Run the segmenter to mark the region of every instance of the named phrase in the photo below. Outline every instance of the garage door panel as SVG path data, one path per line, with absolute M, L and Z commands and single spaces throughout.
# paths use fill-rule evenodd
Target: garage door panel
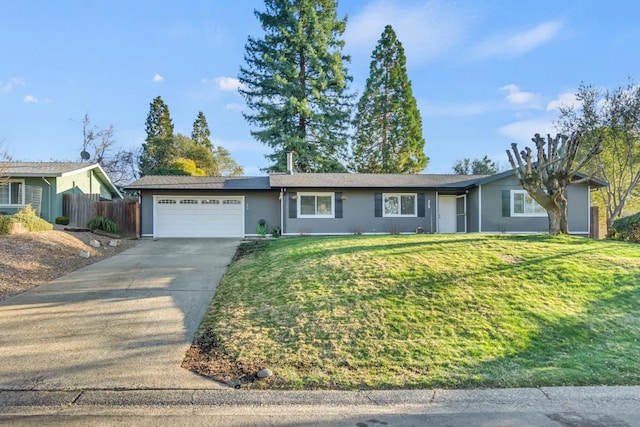
M 155 204 L 154 233 L 155 237 L 243 237 L 244 233 L 243 208 L 243 199 L 239 197 L 199 197 L 184 196 L 180 197 L 157 197 Z

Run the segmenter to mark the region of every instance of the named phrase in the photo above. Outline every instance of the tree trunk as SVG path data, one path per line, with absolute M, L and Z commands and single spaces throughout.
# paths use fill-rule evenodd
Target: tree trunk
M 569 234 L 568 219 L 568 204 L 563 192 L 561 192 L 552 197 L 550 205 L 546 207 L 549 220 L 549 235 Z

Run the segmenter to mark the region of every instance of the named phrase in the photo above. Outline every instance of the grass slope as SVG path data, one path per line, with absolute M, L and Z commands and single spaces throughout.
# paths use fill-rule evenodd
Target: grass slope
M 271 241 L 265 250 L 233 263 L 220 285 L 200 330 L 213 335 L 221 350 L 243 364 L 264 361 L 276 374 L 275 387 L 296 389 L 313 388 L 353 389 L 357 388 L 498 387 L 640 383 L 640 246 L 572 237 L 459 235 L 413 235 L 409 236 L 358 236 L 323 238 L 308 237 Z

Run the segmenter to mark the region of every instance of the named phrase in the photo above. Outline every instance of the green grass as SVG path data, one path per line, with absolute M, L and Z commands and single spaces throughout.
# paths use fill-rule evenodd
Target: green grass
M 233 262 L 221 283 L 200 329 L 215 334 L 223 351 L 239 362 L 264 361 L 277 377 L 271 386 L 294 389 L 432 388 L 511 387 L 610 384 L 640 384 L 640 246 L 632 244 L 570 237 L 488 235 L 415 235 L 407 236 L 359 236 L 320 238 L 306 237 L 270 241 L 265 250 Z

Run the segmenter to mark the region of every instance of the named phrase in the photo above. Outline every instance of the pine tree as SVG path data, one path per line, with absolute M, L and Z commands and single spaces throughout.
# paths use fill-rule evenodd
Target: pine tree
M 147 143 L 151 138 L 158 137 L 173 137 L 173 132 L 174 130 L 172 121 L 170 116 L 169 107 L 164 102 L 160 96 L 157 96 L 150 105 L 150 110 L 146 120 L 146 126 L 145 130 L 147 135 L 146 139 Z
M 171 164 L 176 160 L 176 150 L 173 132 L 173 124 L 170 116 L 169 109 L 160 96 L 157 96 L 150 105 L 150 110 L 147 117 L 145 130 L 147 135 L 145 141 L 142 145 L 142 151 L 138 159 L 138 164 L 141 177 L 150 174 L 163 174 L 171 169 Z
M 286 152 L 295 151 L 295 170 L 303 172 L 345 171 L 343 162 L 346 158 L 349 123 L 353 96 L 348 91 L 348 86 L 352 79 L 345 65 L 350 59 L 341 52 L 345 42 L 341 39 L 346 27 L 346 19 L 337 19 L 337 0 L 265 0 L 266 12 L 254 11 L 265 33 L 264 39 L 249 37 L 245 54 L 246 66 L 240 69 L 239 79 L 242 84 L 240 91 L 252 112 L 245 114 L 246 121 L 259 128 L 251 133 L 257 140 L 271 147 L 274 153 L 266 156 L 273 164 L 266 170 L 273 172 L 286 170 Z
M 213 146 L 211 142 L 210 137 L 211 133 L 205 116 L 203 112 L 199 111 L 196 119 L 193 124 L 193 128 L 191 138 L 196 144 L 206 147 L 210 150 L 213 150 Z
M 358 172 L 375 173 L 418 173 L 426 167 L 428 160 L 424 153 L 425 141 L 422 132 L 422 121 L 406 70 L 406 59 L 402 45 L 391 26 L 387 24 L 378 43 L 373 52 L 369 75 L 364 92 L 358 103 L 356 117 L 354 123 L 355 133 L 353 147 L 353 169 Z

